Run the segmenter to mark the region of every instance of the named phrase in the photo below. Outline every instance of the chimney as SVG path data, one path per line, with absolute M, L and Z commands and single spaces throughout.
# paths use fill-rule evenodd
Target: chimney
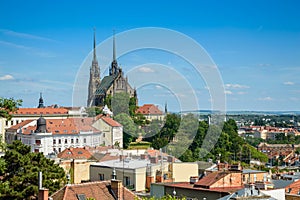
M 158 157 L 156 156 L 154 157 L 150 157 L 150 163 L 156 164 L 157 162 L 158 164 Z
M 121 180 L 111 180 L 111 188 L 115 195 L 116 195 L 116 199 L 119 200 L 123 200 L 123 191 L 122 184 Z
M 175 162 L 175 158 L 174 157 L 169 155 L 167 159 L 168 159 L 168 162 L 173 162 L 171 163 Z
M 146 159 L 146 155 L 145 154 L 141 154 L 141 159 L 144 160 Z
M 38 185 L 39 189 L 38 200 L 48 200 L 49 194 L 49 190 L 42 187 L 42 172 L 39 172 L 38 175 Z

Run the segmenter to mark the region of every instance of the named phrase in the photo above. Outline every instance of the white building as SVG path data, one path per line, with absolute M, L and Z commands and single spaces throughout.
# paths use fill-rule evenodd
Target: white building
M 122 136 L 123 128 L 121 125 L 112 119 L 104 119 L 100 116 L 98 119 L 92 118 L 77 118 L 55 119 L 45 119 L 41 117 L 37 120 L 26 120 L 19 124 L 7 129 L 6 136 L 6 142 L 10 144 L 13 140 L 18 139 L 30 146 L 33 152 L 41 152 L 45 155 L 48 155 L 52 153 L 58 153 L 69 147 L 80 147 L 89 146 L 93 147 L 103 145 L 111 146 L 117 143 L 122 147 L 123 134 Z M 110 123 L 103 123 L 103 121 L 109 121 Z M 110 127 L 111 124 L 115 126 Z

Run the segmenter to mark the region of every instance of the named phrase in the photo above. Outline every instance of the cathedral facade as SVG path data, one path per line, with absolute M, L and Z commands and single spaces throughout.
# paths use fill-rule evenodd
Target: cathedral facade
M 90 68 L 90 76 L 88 90 L 88 94 L 87 107 L 98 106 L 104 106 L 104 102 L 106 97 L 110 95 L 112 96 L 117 93 L 122 92 L 128 93 L 130 97 L 136 97 L 136 90 L 131 87 L 128 81 L 128 77 L 125 77 L 121 67 L 119 67 L 116 58 L 116 52 L 115 35 L 113 38 L 113 59 L 111 65 L 109 69 L 109 75 L 101 79 L 100 74 L 100 68 L 98 64 L 96 53 L 96 44 L 95 31 L 94 33 L 94 39 L 93 56 L 92 65 Z

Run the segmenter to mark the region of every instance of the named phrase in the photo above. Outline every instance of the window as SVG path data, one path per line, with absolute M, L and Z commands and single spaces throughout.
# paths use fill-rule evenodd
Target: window
M 35 149 L 34 152 L 37 153 L 39 152 L 39 149 Z
M 105 133 L 103 133 L 103 137 L 105 137 Z
M 54 138 L 53 140 L 53 144 L 56 144 L 56 140 Z
M 35 141 L 36 145 L 41 145 L 41 140 L 37 140 Z
M 58 143 L 61 144 L 61 139 L 59 139 Z
M 59 148 L 58 151 L 61 152 L 61 148 Z
M 76 194 L 78 200 L 86 200 L 86 195 L 84 194 Z
M 130 177 L 125 176 L 124 178 L 125 186 L 131 185 L 130 184 Z
M 65 144 L 67 144 L 67 139 L 65 139 Z
M 104 174 L 99 174 L 99 180 L 102 181 L 104 180 Z
M 76 143 L 79 143 L 79 141 L 77 137 L 76 139 Z
M 11 125 L 13 125 L 13 121 L 11 121 Z
M 8 123 L 10 122 L 6 121 L 6 126 L 8 126 Z
M 74 143 L 74 139 L 71 139 L 71 143 L 73 144 Z
M 86 138 L 84 138 L 84 143 L 86 143 Z

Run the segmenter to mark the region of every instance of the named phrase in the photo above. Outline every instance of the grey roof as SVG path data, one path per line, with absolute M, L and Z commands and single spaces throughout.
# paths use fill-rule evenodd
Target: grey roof
M 106 93 L 106 92 L 113 83 L 113 82 L 117 77 L 117 75 L 113 75 L 109 76 L 105 76 L 101 81 L 100 85 L 97 89 L 95 93 L 95 95 L 105 95 Z
M 222 200 L 235 199 L 235 198 L 244 196 L 248 198 L 246 199 L 258 199 L 258 198 L 262 200 L 276 200 L 276 199 L 268 195 L 265 195 L 261 190 L 260 193 L 257 189 L 253 189 L 251 193 L 251 190 L 247 188 L 242 188 L 244 189 L 239 190 L 236 192 L 231 194 L 218 199 L 218 200 Z M 251 198 L 252 197 L 254 198 Z
M 93 166 L 105 167 L 114 168 L 119 168 L 123 169 L 123 165 L 124 167 L 124 169 L 136 169 L 146 167 L 150 165 L 159 165 L 162 163 L 158 162 L 157 164 L 151 164 L 150 161 L 151 160 L 135 159 L 127 159 L 125 158 L 124 162 L 119 160 L 120 159 L 114 160 L 110 160 L 108 161 L 98 162 L 90 165 Z
M 256 173 L 268 173 L 265 171 L 257 170 L 247 169 L 243 169 L 242 172 L 243 174 Z

